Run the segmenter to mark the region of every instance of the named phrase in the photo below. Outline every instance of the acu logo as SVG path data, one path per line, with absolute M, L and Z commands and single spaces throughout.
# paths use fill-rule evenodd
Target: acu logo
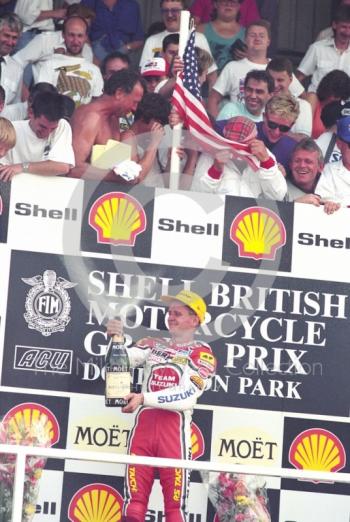
M 72 283 L 62 277 L 57 277 L 55 271 L 51 270 L 45 270 L 42 276 L 38 275 L 31 278 L 22 278 L 23 282 L 33 287 L 27 294 L 25 305 L 26 312 L 24 316 L 29 328 L 37 330 L 44 336 L 48 336 L 55 332 L 64 331 L 66 326 L 70 321 L 70 315 L 71 305 L 69 296 L 66 289 L 74 287 L 78 283 Z

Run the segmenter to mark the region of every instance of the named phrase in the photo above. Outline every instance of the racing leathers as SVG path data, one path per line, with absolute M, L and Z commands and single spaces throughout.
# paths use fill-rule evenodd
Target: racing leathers
M 142 388 L 144 402 L 137 415 L 133 429 L 130 435 L 128 450 L 131 455 L 153 456 L 166 458 L 191 459 L 191 422 L 193 406 L 206 388 L 216 369 L 216 361 L 208 344 L 192 340 L 190 343 L 179 344 L 167 338 L 144 338 L 128 351 L 131 367 L 144 365 L 144 374 Z M 126 474 L 125 486 L 124 521 L 144 522 L 146 510 L 154 479 L 154 467 L 140 465 L 129 465 Z M 160 482 L 163 490 L 166 522 L 186 522 L 187 500 L 189 485 L 189 471 L 178 468 L 158 468 Z

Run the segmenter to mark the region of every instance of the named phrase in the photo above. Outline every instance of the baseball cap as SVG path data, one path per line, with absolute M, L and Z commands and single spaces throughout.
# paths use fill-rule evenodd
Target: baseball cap
M 257 131 L 255 123 L 251 120 L 243 116 L 238 116 L 228 119 L 223 129 L 223 134 L 225 138 L 241 143 L 245 143 L 249 141 L 257 136 Z
M 346 142 L 350 143 L 350 116 L 340 118 L 337 122 L 337 137 Z
M 145 77 L 150 76 L 162 76 L 166 75 L 166 62 L 164 58 L 159 57 L 155 57 L 155 58 L 150 59 L 145 62 L 144 63 L 141 68 L 141 75 Z
M 193 310 L 198 317 L 201 323 L 204 321 L 206 312 L 206 304 L 202 297 L 195 293 L 190 291 L 183 290 L 174 296 L 167 295 L 161 296 L 161 300 L 168 303 L 175 301 L 179 301 Z

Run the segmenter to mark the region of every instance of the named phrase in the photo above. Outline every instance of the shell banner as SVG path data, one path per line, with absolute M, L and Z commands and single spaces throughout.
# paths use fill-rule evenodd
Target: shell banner
M 40 178 L 28 174 L 16 176 L 11 184 L 0 183 L 0 368 L 0 418 L 4 418 L 15 439 L 21 440 L 22 427 L 28 431 L 35 419 L 52 447 L 98 452 L 125 453 L 134 416 L 104 407 L 105 354 L 107 349 L 106 320 L 117 315 L 123 317 L 127 346 L 141 338 L 167 336 L 167 307 L 160 297 L 189 289 L 202 295 L 207 305 L 205 320 L 196 333 L 196 338 L 210 344 L 219 363 L 216 375 L 194 412 L 191 437 L 194 458 L 205 461 L 259 465 L 265 468 L 271 516 L 274 522 L 348 522 L 350 486 L 346 484 L 291 480 L 268 477 L 269 470 L 276 467 L 350 473 L 349 369 L 350 365 L 350 235 L 348 231 L 349 209 L 342 209 L 330 216 L 312 205 L 277 203 L 270 201 L 157 189 L 66 179 Z M 123 465 L 49 460 L 43 471 L 34 522 L 120 520 L 123 501 Z M 214 522 L 216 513 L 206 490 L 208 477 L 197 472 L 191 475 L 189 518 L 190 522 Z M 146 521 L 164 522 L 161 488 L 157 480 L 151 495 Z M 133 388 L 139 391 L 143 369 L 133 370 Z M 310 502 L 315 507 L 310 515 Z

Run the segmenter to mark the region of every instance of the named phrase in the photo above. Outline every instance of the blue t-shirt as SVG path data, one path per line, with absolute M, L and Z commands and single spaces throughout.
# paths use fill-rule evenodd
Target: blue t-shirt
M 107 52 L 111 52 L 130 42 L 144 39 L 144 35 L 139 6 L 136 0 L 118 0 L 111 11 L 102 0 L 82 0 L 81 4 L 85 5 L 95 11 L 96 17 L 91 25 L 90 32 L 90 37 L 92 42 L 99 40 Z

